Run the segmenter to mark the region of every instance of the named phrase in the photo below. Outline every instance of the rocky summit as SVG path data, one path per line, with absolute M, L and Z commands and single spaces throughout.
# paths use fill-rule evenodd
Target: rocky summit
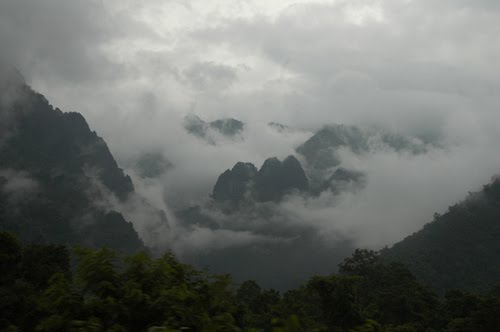
M 250 200 L 260 202 L 279 201 L 286 195 L 295 191 L 300 192 L 306 192 L 309 188 L 308 180 L 300 163 L 294 156 L 288 156 L 283 162 L 275 157 L 267 159 L 258 171 L 253 164 L 238 162 L 230 171 L 229 169 L 220 175 L 213 189 L 212 197 L 217 201 L 222 202 L 229 201 L 234 203 L 238 203 L 244 200 Z

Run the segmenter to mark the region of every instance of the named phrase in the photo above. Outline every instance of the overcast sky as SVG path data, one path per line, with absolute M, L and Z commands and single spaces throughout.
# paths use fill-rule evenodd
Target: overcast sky
M 499 0 L 333 0 L 329 1 L 255 0 L 100 0 L 1 0 L 0 5 L 0 41 L 2 57 L 19 68 L 29 83 L 63 111 L 80 111 L 96 131 L 105 138 L 116 157 L 123 164 L 144 150 L 160 150 L 176 167 L 159 183 L 137 185 L 161 206 L 164 190 L 167 206 L 180 197 L 199 198 L 208 194 L 218 175 L 237 161 L 250 161 L 259 166 L 266 157 L 284 157 L 308 137 L 309 132 L 327 123 L 378 125 L 409 135 L 425 134 L 441 137 L 447 149 L 416 157 L 389 152 L 361 158 L 345 156 L 355 167 L 368 173 L 369 181 L 365 192 L 358 198 L 346 197 L 338 209 L 316 202 L 310 206 L 288 205 L 283 207 L 328 229 L 335 228 L 360 235 L 361 243 L 371 245 L 390 243 L 419 228 L 437 211 L 442 212 L 500 171 L 498 144 L 500 137 L 500 5 Z M 223 117 L 235 117 L 248 123 L 244 141 L 211 146 L 185 133 L 181 124 L 185 115 L 194 113 L 207 120 Z M 270 120 L 307 130 L 280 136 L 264 126 Z

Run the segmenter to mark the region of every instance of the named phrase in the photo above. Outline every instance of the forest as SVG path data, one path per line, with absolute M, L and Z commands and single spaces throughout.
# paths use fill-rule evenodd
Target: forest
M 230 275 L 214 275 L 181 263 L 169 252 L 156 259 L 146 251 L 124 255 L 107 248 L 95 249 L 49 244 L 22 244 L 16 236 L 7 232 L 0 232 L 0 330 L 5 331 L 187 331 L 365 331 L 403 332 L 422 331 L 497 331 L 500 324 L 500 284 L 486 292 L 478 294 L 452 289 L 441 296 L 422 284 L 401 264 L 385 262 L 377 252 L 359 249 L 341 263 L 337 274 L 313 277 L 299 287 L 282 293 L 272 289 L 262 289 L 255 281 L 249 280 L 239 284 L 233 282 Z

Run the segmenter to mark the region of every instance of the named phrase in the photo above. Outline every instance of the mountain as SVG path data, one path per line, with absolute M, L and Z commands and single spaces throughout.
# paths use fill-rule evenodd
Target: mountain
M 386 260 L 402 262 L 421 280 L 441 292 L 447 289 L 455 288 L 478 291 L 484 291 L 490 288 L 500 280 L 500 180 L 496 178 L 479 192 L 472 193 L 462 202 L 450 207 L 448 211 L 442 215 L 436 214 L 434 220 L 426 225 L 419 231 L 407 237 L 390 248 L 382 251 L 382 255 Z
M 230 168 L 220 175 L 213 189 L 212 197 L 217 201 L 230 201 L 236 203 L 242 201 L 245 197 L 245 195 L 253 190 L 253 184 L 258 172 L 257 168 L 251 163 L 237 162 L 230 171 Z
M 364 173 L 356 170 L 339 167 L 335 168 L 331 175 L 325 178 L 314 179 L 318 182 L 312 185 L 301 164 L 295 156 L 289 156 L 282 162 L 275 157 L 266 159 L 259 171 L 252 163 L 237 162 L 232 169 L 228 169 L 220 175 L 213 189 L 211 197 L 218 202 L 229 202 L 236 204 L 244 201 L 267 202 L 271 201 L 279 202 L 289 193 L 294 191 L 317 196 L 324 192 L 336 195 L 346 192 L 356 192 L 365 187 L 367 179 Z
M 294 191 L 301 192 L 307 192 L 309 188 L 308 180 L 300 163 L 295 156 L 290 155 L 282 162 L 275 158 L 269 158 L 264 162 L 255 179 L 255 189 L 257 200 L 262 202 L 269 201 L 280 201 L 285 195 Z
M 367 176 L 361 171 L 347 168 L 341 157 L 341 151 L 348 151 L 359 156 L 382 151 L 390 151 L 417 155 L 427 153 L 429 149 L 439 147 L 438 143 L 427 138 L 422 138 L 402 135 L 381 128 L 371 127 L 364 128 L 350 125 L 333 124 L 325 126 L 296 148 L 298 155 L 304 159 L 303 165 L 309 181 L 310 190 L 313 195 L 318 195 L 325 191 L 337 195 L 347 191 L 357 191 L 366 186 Z
M 414 154 L 425 153 L 427 149 L 426 145 L 423 141 L 416 137 L 408 137 L 384 130 L 373 128 L 364 129 L 354 126 L 333 124 L 322 128 L 296 149 L 297 153 L 303 156 L 307 162 L 308 167 L 319 170 L 324 170 L 339 166 L 342 162 L 338 153 L 339 149 L 345 148 L 357 154 L 365 153 L 377 148 L 387 147 L 396 151 L 407 151 Z
M 336 125 L 331 125 L 323 128 L 296 149 L 298 153 L 304 156 L 308 164 L 314 168 L 323 169 L 338 166 L 341 162 L 340 158 L 337 154 L 338 148 L 346 147 L 350 149 L 354 152 L 360 152 L 368 150 L 367 140 L 363 132 L 358 128 L 354 126 Z
M 284 200 L 288 194 L 297 193 L 304 195 L 310 194 L 308 180 L 299 160 L 293 156 L 289 156 L 282 161 L 275 157 L 266 159 L 259 170 L 251 163 L 239 162 L 219 176 L 209 200 L 182 210 L 175 211 L 177 221 L 202 243 L 213 240 L 213 245 L 209 248 L 198 249 L 195 243 L 185 250 L 184 257 L 186 261 L 200 268 L 207 267 L 214 273 L 231 273 L 239 283 L 247 279 L 254 279 L 269 287 L 285 290 L 298 285 L 314 273 L 330 273 L 335 270 L 338 263 L 353 250 L 352 242 L 339 233 L 337 240 L 327 243 L 319 237 L 313 224 L 307 221 L 299 222 L 277 204 Z
M 184 127 L 187 132 L 204 140 L 211 144 L 216 144 L 218 137 L 216 136 L 220 136 L 231 139 L 241 136 L 244 129 L 245 124 L 237 119 L 231 118 L 224 118 L 215 120 L 211 122 L 206 122 L 197 116 L 195 115 L 185 116 L 184 123 Z
M 123 203 L 134 194 L 134 187 L 131 180 L 116 163 L 104 140 L 91 130 L 81 114 L 72 112 L 66 113 L 51 106 L 44 96 L 32 90 L 17 72 L 3 72 L 0 78 L 0 229 L 17 233 L 22 240 L 29 242 L 48 242 L 68 244 L 81 244 L 94 247 L 107 246 L 122 251 L 132 252 L 143 248 L 143 244 L 132 224 L 108 204 L 112 200 L 118 205 Z
M 239 162 L 230 170 L 229 169 L 220 175 L 214 187 L 212 195 L 213 199 L 220 202 L 229 201 L 233 203 L 238 203 L 242 201 L 246 198 L 259 202 L 280 201 L 285 195 L 295 191 L 304 192 L 308 191 L 308 180 L 300 163 L 294 156 L 289 156 L 282 162 L 275 157 L 267 159 L 259 170 L 252 164 Z

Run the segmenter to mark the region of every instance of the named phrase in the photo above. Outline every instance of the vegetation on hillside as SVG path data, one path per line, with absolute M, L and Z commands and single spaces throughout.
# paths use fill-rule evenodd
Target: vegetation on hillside
M 445 214 L 436 214 L 433 222 L 426 225 L 422 230 L 409 236 L 389 249 L 383 250 L 382 255 L 387 261 L 396 261 L 404 263 L 416 277 L 442 294 L 448 289 L 452 288 L 465 289 L 471 291 L 486 291 L 496 284 L 500 275 L 500 244 L 498 240 L 500 233 L 500 180 L 495 179 L 478 192 L 469 194 L 468 198 L 462 202 L 451 206 Z

